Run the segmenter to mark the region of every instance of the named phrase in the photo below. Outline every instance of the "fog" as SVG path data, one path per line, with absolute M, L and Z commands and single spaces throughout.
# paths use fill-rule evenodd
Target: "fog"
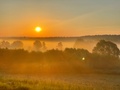
M 22 49 L 30 51 L 28 52 L 35 51 L 40 51 L 44 52 L 48 50 L 54 49 L 63 50 L 66 48 L 78 48 L 83 49 L 81 48 L 88 50 L 89 52 L 93 52 L 92 51 L 96 44 L 99 40 L 98 38 L 98 40 L 94 39 L 90 40 L 89 39 L 73 38 L 69 38 L 65 39 L 67 38 L 60 39 L 62 38 L 56 39 L 57 38 L 52 38 L 48 39 L 50 38 L 44 39 L 13 39 L 7 38 L 9 39 L 0 39 L 0 48 L 16 49 Z M 35 48 L 34 42 L 37 41 L 41 44 L 41 47 L 37 48 Z M 117 44 L 118 48 L 120 47 L 120 43 L 118 42 L 114 42 Z M 22 45 L 19 44 L 21 43 Z
M 58 49 L 59 47 L 58 45 L 61 41 L 62 45 L 62 50 L 63 50 L 68 47 L 71 48 L 75 47 L 74 46 L 74 44 L 76 40 L 67 40 L 69 41 L 63 40 L 55 40 L 49 39 L 51 40 L 44 39 L 46 40 L 36 39 L 32 40 L 30 39 L 24 40 L 18 39 L 20 40 L 14 39 L 0 39 L 0 43 L 1 45 L 4 40 L 4 42 L 9 42 L 11 44 L 16 41 L 21 41 L 23 43 L 23 47 L 20 47 L 26 50 L 30 51 L 34 50 L 34 42 L 36 41 L 40 41 L 41 44 L 45 43 L 47 50 L 54 49 Z M 6 48 L 10 48 L 12 47 L 8 47 L 4 45 L 2 47 L 2 44 L 1 47 Z

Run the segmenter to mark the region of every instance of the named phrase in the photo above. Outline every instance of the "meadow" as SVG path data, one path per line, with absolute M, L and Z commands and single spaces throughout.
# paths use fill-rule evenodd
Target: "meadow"
M 115 75 L 99 74 L 82 74 L 72 75 L 68 74 L 70 75 L 64 75 L 60 76 L 62 75 L 44 76 L 36 75 L 38 76 L 24 75 L 1 75 L 0 78 L 0 90 L 119 90 L 120 88 L 120 79 L 119 81 L 120 76 L 119 75 Z

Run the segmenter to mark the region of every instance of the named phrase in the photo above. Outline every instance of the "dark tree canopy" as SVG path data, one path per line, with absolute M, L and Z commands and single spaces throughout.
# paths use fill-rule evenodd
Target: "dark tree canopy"
M 120 51 L 115 43 L 114 43 L 110 41 L 100 40 L 96 45 L 93 50 L 93 54 L 94 53 L 102 55 L 108 55 L 118 57 L 120 53 Z
M 47 50 L 46 43 L 44 41 L 42 44 L 42 51 L 46 51 Z
M 59 42 L 57 46 L 58 50 L 62 50 L 63 49 L 63 45 L 62 42 Z
M 10 43 L 7 41 L 3 41 L 1 42 L 0 43 L 0 48 L 9 48 L 10 47 Z
M 18 49 L 23 48 L 23 44 L 22 41 L 14 41 L 11 45 L 12 48 Z
M 41 42 L 38 40 L 36 40 L 36 42 L 35 40 L 33 44 L 36 51 L 39 51 L 42 46 Z

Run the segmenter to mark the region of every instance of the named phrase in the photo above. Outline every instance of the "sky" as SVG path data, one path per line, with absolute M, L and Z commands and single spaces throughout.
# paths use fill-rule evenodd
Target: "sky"
M 23 36 L 28 37 L 62 37 L 77 36 L 92 35 L 111 34 L 120 34 L 120 0 L 0 0 L 0 36 L 3 37 L 8 37 L 12 36 L 19 37 Z M 42 29 L 42 31 L 38 33 L 33 29 L 37 26 L 40 26 Z

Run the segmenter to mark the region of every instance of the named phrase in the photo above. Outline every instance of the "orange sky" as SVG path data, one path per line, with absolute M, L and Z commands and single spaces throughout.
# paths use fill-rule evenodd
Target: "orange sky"
M 74 36 L 102 34 L 120 34 L 120 17 L 119 19 L 120 13 L 120 1 L 118 0 L 104 0 L 100 1 L 96 0 L 0 0 L 0 36 L 17 36 L 41 37 L 45 37 L 64 36 Z M 37 26 L 40 26 L 42 29 L 42 31 L 38 33 L 33 29 Z

